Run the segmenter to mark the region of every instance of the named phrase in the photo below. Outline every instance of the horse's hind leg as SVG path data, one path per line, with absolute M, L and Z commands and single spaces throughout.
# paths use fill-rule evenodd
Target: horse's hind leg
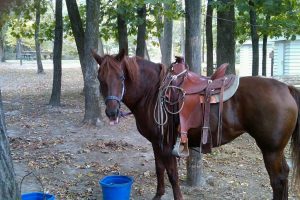
M 283 150 L 279 152 L 269 152 L 263 151 L 263 154 L 265 165 L 269 175 L 271 184 L 273 191 L 273 199 L 276 200 L 287 200 L 288 198 L 288 180 L 289 168 L 287 164 L 286 160 L 284 156 Z

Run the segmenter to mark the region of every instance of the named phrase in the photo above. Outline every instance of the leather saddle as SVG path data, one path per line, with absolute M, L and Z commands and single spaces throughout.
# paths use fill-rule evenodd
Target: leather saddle
M 186 157 L 189 155 L 188 144 L 188 129 L 202 127 L 201 144 L 201 152 L 206 153 L 211 152 L 212 144 L 212 139 L 210 133 L 209 123 L 210 107 L 210 103 L 216 103 L 211 97 L 214 95 L 219 95 L 219 109 L 218 141 L 220 141 L 220 134 L 222 122 L 223 94 L 228 90 L 234 86 L 235 89 L 233 93 L 236 91 L 238 83 L 238 78 L 234 75 L 224 75 L 229 64 L 225 63 L 218 67 L 215 73 L 210 77 L 201 76 L 193 72 L 188 71 L 182 76 L 176 77 L 176 80 L 173 80 L 171 84 L 181 88 L 184 92 L 184 97 L 179 114 L 180 122 L 178 129 L 179 135 L 173 149 L 172 154 L 179 157 Z M 183 57 L 176 57 L 176 61 L 170 66 L 170 73 L 173 75 L 181 74 L 184 70 L 188 70 L 188 67 L 184 62 Z M 183 149 L 180 150 L 181 144 L 183 144 Z

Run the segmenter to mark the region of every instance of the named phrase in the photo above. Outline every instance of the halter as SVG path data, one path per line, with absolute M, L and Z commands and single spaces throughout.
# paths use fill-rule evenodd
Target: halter
M 106 97 L 105 99 L 105 103 L 106 105 L 108 101 L 113 100 L 117 101 L 119 105 L 119 109 L 121 106 L 121 102 L 123 98 L 125 91 L 125 86 L 124 82 L 125 78 L 124 74 L 122 71 L 122 76 L 120 78 L 122 85 L 122 92 L 120 96 L 120 97 L 112 95 Z

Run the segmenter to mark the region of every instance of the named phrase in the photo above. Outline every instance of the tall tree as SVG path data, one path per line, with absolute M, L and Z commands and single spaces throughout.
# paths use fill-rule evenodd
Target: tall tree
M 5 62 L 5 50 L 4 45 L 5 47 L 4 42 L 4 38 L 5 40 L 4 36 L 5 30 L 4 30 L 5 28 L 3 24 L 2 28 L 0 24 L 0 62 Z
M 252 76 L 257 76 L 259 73 L 259 36 L 257 32 L 257 25 L 256 20 L 257 22 L 257 17 L 256 13 L 255 4 L 253 0 L 249 0 L 249 6 L 250 24 L 251 33 L 252 47 Z
M 201 71 L 201 45 L 200 30 L 201 24 L 200 26 L 201 16 L 201 0 L 185 0 L 185 7 L 186 29 L 186 34 L 185 53 L 186 61 L 189 66 L 191 70 L 199 74 Z M 196 186 L 201 184 L 201 179 L 203 171 L 202 158 L 201 153 L 190 150 L 190 155 L 187 161 L 187 180 L 188 184 L 192 186 Z
M 79 55 L 81 67 L 83 73 L 84 81 L 85 107 L 85 113 L 83 121 L 86 124 L 95 125 L 101 116 L 100 111 L 99 96 L 99 82 L 97 78 L 97 65 L 91 54 L 91 49 L 97 49 L 98 43 L 99 23 L 99 15 L 100 5 L 99 0 L 86 0 L 86 28 L 84 32 L 81 18 L 76 0 L 66 0 L 66 3 L 71 24 L 72 31 L 75 38 L 77 48 Z
M 128 34 L 127 29 L 126 14 L 125 16 L 126 12 L 125 13 L 126 8 L 123 8 L 122 5 L 118 4 L 117 9 L 117 19 L 118 31 L 117 36 L 118 34 L 119 49 L 119 53 L 123 48 L 128 55 Z
M 62 6 L 62 0 L 56 0 L 55 13 L 55 35 L 53 53 L 53 64 L 54 68 L 53 75 L 53 81 L 52 92 L 49 104 L 53 106 L 60 106 L 61 86 L 62 66 L 61 67 L 62 61 L 61 63 L 62 56 L 62 52 L 63 32 L 63 27 Z
M 208 0 L 207 5 L 206 23 L 206 40 L 207 54 L 206 58 L 207 66 L 207 75 L 209 76 L 213 74 L 213 38 L 212 23 L 213 13 L 212 0 Z
M 185 55 L 187 64 L 188 64 L 191 70 L 199 74 L 200 74 L 201 70 L 201 43 L 200 32 L 201 4 L 201 0 L 195 0 L 191 1 L 189 0 L 185 0 L 185 8 L 186 28 Z
M 221 64 L 225 63 L 229 63 L 230 64 L 228 69 L 227 70 L 228 73 L 235 74 L 235 17 L 234 4 L 234 0 L 218 0 L 220 6 L 218 7 L 217 14 L 218 19 L 217 22 L 217 64 L 218 68 Z
M 85 77 L 84 75 L 85 109 L 84 122 L 88 124 L 95 125 L 100 118 L 100 110 L 99 95 L 100 97 L 99 88 L 99 82 L 97 78 L 97 71 L 98 69 L 97 64 L 91 53 L 91 49 L 97 49 L 97 43 L 99 35 L 99 20 L 100 0 L 86 0 L 86 27 L 84 35 L 84 64 L 86 68 Z
M 137 13 L 138 19 L 138 27 L 137 38 L 136 55 L 143 58 L 145 57 L 146 39 L 146 5 L 144 2 L 142 5 L 138 5 Z
M 262 75 L 265 76 L 266 76 L 266 70 L 267 66 L 266 68 L 267 58 L 267 49 L 268 33 L 266 32 L 264 32 L 263 37 L 263 41 L 262 56 Z M 270 15 L 267 15 L 266 18 L 266 23 L 268 26 L 270 19 Z
M 84 50 L 84 31 L 82 22 L 79 11 L 78 6 L 76 0 L 66 0 L 66 4 L 68 12 L 68 15 L 70 19 L 71 29 L 72 27 L 72 32 L 74 36 L 78 53 L 82 71 L 84 78 L 85 72 L 85 65 L 83 64 Z
M 39 37 L 40 31 L 40 25 L 41 7 L 41 0 L 34 0 L 34 3 L 36 11 L 35 31 L 35 37 L 34 35 L 35 41 L 36 54 L 37 66 L 37 74 L 44 73 L 44 71 L 41 59 L 41 50 Z
M 162 45 L 161 50 L 162 57 L 161 62 L 167 66 L 170 66 L 171 63 L 172 49 L 173 25 L 173 20 L 166 14 L 170 14 L 167 12 L 170 11 L 170 5 L 167 3 L 165 3 L 164 6 L 165 13 L 166 13 L 164 17 L 163 38 L 162 36 L 161 45 Z
M 19 200 L 20 198 L 20 193 L 18 185 L 15 178 L 15 174 L 11 155 L 8 139 L 6 135 L 6 129 L 4 113 L 3 104 L 2 105 L 1 89 L 0 92 L 0 171 L 1 169 L 0 178 L 1 183 L 0 186 L 0 195 L 1 199 L 10 200 Z

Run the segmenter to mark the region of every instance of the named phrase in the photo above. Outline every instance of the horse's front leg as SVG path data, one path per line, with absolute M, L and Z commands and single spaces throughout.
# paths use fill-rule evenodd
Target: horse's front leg
M 174 200 L 183 200 L 183 197 L 180 189 L 179 182 L 178 170 L 177 166 L 177 162 L 176 157 L 170 154 L 164 158 L 164 162 L 167 172 L 169 180 L 172 186 L 174 198 Z
M 154 196 L 153 200 L 160 200 L 162 196 L 163 196 L 165 192 L 164 175 L 165 169 L 166 169 L 163 162 L 161 148 L 157 145 L 152 144 L 153 148 L 155 160 L 156 173 L 157 177 L 157 189 L 155 197 Z

